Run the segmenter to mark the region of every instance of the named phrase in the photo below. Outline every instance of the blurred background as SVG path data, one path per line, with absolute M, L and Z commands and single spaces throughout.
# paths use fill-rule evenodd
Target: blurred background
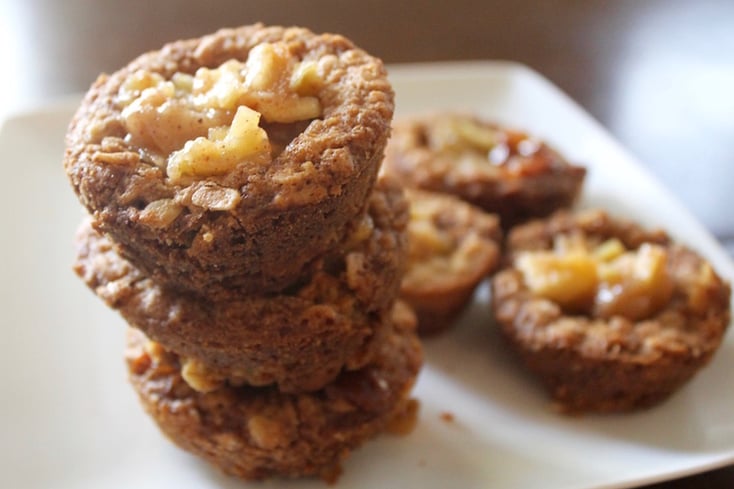
M 100 71 L 113 71 L 143 51 L 155 49 L 169 40 L 199 36 L 219 28 L 262 21 L 269 24 L 302 25 L 321 32 L 340 32 L 388 63 L 497 59 L 513 60 L 528 65 L 552 81 L 584 107 L 686 203 L 734 252 L 734 219 L 728 215 L 734 203 L 734 115 L 734 0 L 598 0 L 506 1 L 454 0 L 447 2 L 392 0 L 271 0 L 267 1 L 231 0 L 196 1 L 192 0 L 0 0 L 0 58 L 4 67 L 0 79 L 0 119 L 17 110 L 43 104 L 59 97 L 84 92 Z M 728 468 L 654 487 L 658 488 L 734 488 L 734 468 Z
M 0 58 L 5 66 L 0 81 L 0 115 L 63 95 L 83 92 L 101 71 L 112 71 L 143 51 L 154 49 L 170 40 L 198 36 L 221 27 L 262 21 L 270 24 L 303 25 L 316 31 L 341 33 L 389 63 L 487 59 L 516 60 L 537 70 L 573 97 L 671 188 L 734 252 L 734 222 L 727 210 L 734 207 L 734 192 L 728 191 L 734 177 L 734 0 L 598 0 L 508 1 L 454 0 L 447 2 L 392 0 L 271 0 L 267 1 L 229 0 L 200 1 L 188 0 L 0 0 Z

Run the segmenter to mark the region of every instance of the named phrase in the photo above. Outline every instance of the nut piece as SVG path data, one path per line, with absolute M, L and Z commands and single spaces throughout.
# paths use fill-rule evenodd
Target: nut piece
M 247 420 L 247 426 L 250 434 L 255 444 L 261 448 L 268 450 L 274 449 L 287 443 L 287 438 L 282 425 L 278 422 L 263 415 L 256 415 Z
M 181 376 L 188 385 L 196 391 L 204 393 L 211 392 L 221 387 L 224 383 L 223 379 L 213 375 L 203 363 L 197 360 L 191 359 L 182 359 Z

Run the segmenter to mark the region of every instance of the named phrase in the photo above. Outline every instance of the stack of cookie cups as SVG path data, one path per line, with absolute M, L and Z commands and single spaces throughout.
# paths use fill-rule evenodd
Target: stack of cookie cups
M 393 95 L 382 64 L 341 36 L 316 34 L 304 29 L 256 25 L 220 31 L 202 38 L 177 42 L 142 56 L 114 74 L 100 76 L 86 96 L 68 129 L 65 168 L 74 188 L 90 215 L 78 232 L 76 271 L 92 290 L 129 322 L 127 357 L 131 381 L 146 410 L 171 440 L 230 474 L 249 479 L 277 476 L 330 476 L 352 449 L 381 432 L 410 405 L 409 395 L 422 361 L 412 312 L 396 301 L 405 264 L 408 211 L 401 189 L 386 179 L 377 180 L 393 112 Z

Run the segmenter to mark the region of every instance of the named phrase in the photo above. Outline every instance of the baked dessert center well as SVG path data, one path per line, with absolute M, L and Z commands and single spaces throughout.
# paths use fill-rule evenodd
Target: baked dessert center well
M 622 316 L 635 321 L 651 317 L 662 309 L 671 299 L 675 283 L 668 266 L 669 258 L 666 248 L 655 244 L 645 243 L 635 250 L 627 250 L 620 240 L 614 238 L 598 243 L 579 234 L 563 234 L 555 237 L 553 249 L 541 251 L 526 251 L 519 254 L 516 260 L 516 266 L 521 272 L 525 282 L 532 292 L 555 302 L 568 312 L 588 313 L 601 318 L 610 318 L 614 316 Z
M 415 197 L 411 203 L 411 214 L 408 227 L 411 238 L 409 242 L 409 270 L 404 280 L 412 287 L 425 286 L 435 280 L 435 277 L 444 277 L 448 274 L 452 276 L 470 274 L 476 266 L 475 256 L 484 254 L 486 248 L 496 246 L 483 235 L 484 228 L 477 224 L 476 230 L 472 230 L 465 221 L 468 219 L 456 209 L 448 207 L 443 201 Z
M 423 136 L 425 144 L 432 150 L 452 155 L 457 159 L 457 165 L 471 172 L 480 171 L 491 175 L 520 176 L 533 175 L 547 169 L 550 159 L 541 157 L 544 146 L 540 141 L 520 131 L 503 129 L 465 117 L 445 117 L 437 119 L 435 123 L 425 128 L 426 132 Z
M 225 174 L 244 161 L 255 166 L 268 164 L 306 123 L 322 115 L 323 109 L 316 94 L 323 81 L 317 61 L 301 61 L 289 53 L 285 43 L 260 43 L 251 49 L 245 62 L 231 59 L 214 68 L 201 67 L 193 75 L 177 71 L 169 80 L 157 73 L 141 69 L 132 73 L 120 87 L 117 99 L 123 109 L 121 115 L 127 131 L 126 142 L 139 150 L 142 159 L 166 169 L 167 176 L 174 183 Z M 263 128 L 272 126 L 270 134 Z

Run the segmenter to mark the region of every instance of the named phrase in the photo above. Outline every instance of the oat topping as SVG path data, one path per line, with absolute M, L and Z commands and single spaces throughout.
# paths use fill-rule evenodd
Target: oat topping
M 159 74 L 141 69 L 129 76 L 119 90 L 117 100 L 122 107 L 122 118 L 128 133 L 127 142 L 139 149 L 142 157 L 165 169 L 171 181 L 177 183 L 228 173 L 243 160 L 255 165 L 268 164 L 272 158 L 271 142 L 261 123 L 296 123 L 321 117 L 323 109 L 316 95 L 323 79 L 319 65 L 313 61 L 299 61 L 291 55 L 285 43 L 262 43 L 253 48 L 244 62 L 232 59 L 215 68 L 200 67 L 193 75 L 177 72 L 168 80 Z
M 160 199 L 149 203 L 143 210 L 140 215 L 140 220 L 151 227 L 158 228 L 164 228 L 171 224 L 183 211 L 183 207 L 175 202 L 171 199 Z

